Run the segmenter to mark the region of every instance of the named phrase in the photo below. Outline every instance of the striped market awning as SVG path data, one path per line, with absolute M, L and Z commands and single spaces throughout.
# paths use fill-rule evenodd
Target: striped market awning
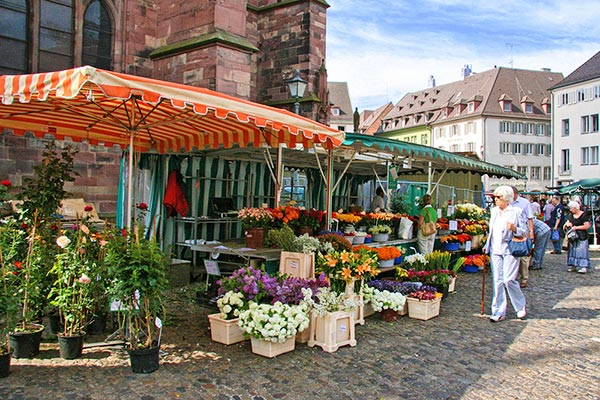
M 12 129 L 18 136 L 30 131 L 39 138 L 49 133 L 59 140 L 69 137 L 76 141 L 87 139 L 91 144 L 118 145 L 125 149 L 132 140 L 135 151 L 156 150 L 160 153 L 266 145 L 274 147 L 284 143 L 289 149 L 300 145 L 308 149 L 317 143 L 327 149 L 335 148 L 344 141 L 344 133 L 288 111 L 240 99 L 201 88 L 97 69 L 89 66 L 69 70 L 25 75 L 0 75 L 0 128 Z

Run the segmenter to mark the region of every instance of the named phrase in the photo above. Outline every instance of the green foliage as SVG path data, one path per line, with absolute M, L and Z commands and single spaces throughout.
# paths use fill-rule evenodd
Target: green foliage
M 155 240 L 143 239 L 143 228 L 136 228 L 129 231 L 116 232 L 110 237 L 106 246 L 106 255 L 104 259 L 110 281 L 109 292 L 111 298 L 119 301 L 123 310 L 121 322 L 122 329 L 127 326 L 129 333 L 129 348 L 152 347 L 157 337 L 158 332 L 155 326 L 155 317 L 164 317 L 164 309 L 162 301 L 163 291 L 167 289 L 166 267 L 168 263 L 168 259 Z
M 25 215 L 28 219 L 33 219 L 34 214 L 37 214 L 37 219 L 47 221 L 54 214 L 68 194 L 64 187 L 65 182 L 72 182 L 78 174 L 73 169 L 74 165 L 73 156 L 79 151 L 68 145 L 62 149 L 59 157 L 57 147 L 54 141 L 48 141 L 43 154 L 43 160 L 41 164 L 33 167 L 34 173 L 34 177 L 25 179 L 22 191 L 18 195 L 19 199 L 24 200 L 23 204 L 23 208 Z
M 393 213 L 404 214 L 410 214 L 411 208 L 410 200 L 404 198 L 399 193 L 393 192 L 389 202 L 390 211 Z
M 296 238 L 296 236 L 294 232 L 288 225 L 284 224 L 281 228 L 277 229 L 270 229 L 268 232 L 268 242 L 285 251 L 296 252 L 296 246 L 294 242 Z

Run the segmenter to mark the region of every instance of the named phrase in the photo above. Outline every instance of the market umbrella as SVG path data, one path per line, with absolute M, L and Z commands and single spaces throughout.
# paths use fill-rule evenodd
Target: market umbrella
M 68 70 L 24 75 L 0 75 L 0 127 L 11 129 L 19 136 L 29 132 L 40 138 L 49 133 L 59 140 L 69 137 L 76 141 L 86 140 L 92 144 L 118 145 L 129 150 L 129 172 L 133 169 L 133 152 L 155 150 L 160 153 L 249 146 L 280 146 L 309 148 L 318 145 L 330 150 L 344 141 L 344 133 L 287 111 L 236 98 L 206 89 L 130 75 L 85 66 Z M 132 177 L 130 172 L 128 187 L 127 222 L 131 222 L 131 197 Z

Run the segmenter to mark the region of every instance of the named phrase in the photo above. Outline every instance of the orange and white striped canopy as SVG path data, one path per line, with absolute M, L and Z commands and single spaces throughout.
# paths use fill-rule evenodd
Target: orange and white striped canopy
M 102 70 L 87 66 L 68 70 L 26 75 L 0 75 L 0 127 L 12 129 L 17 135 L 31 132 L 40 138 L 49 133 L 59 140 L 69 137 L 76 141 L 86 139 L 92 144 L 119 145 L 125 149 L 133 138 L 134 150 L 143 152 L 153 148 L 161 153 L 223 148 L 286 144 L 290 149 L 302 144 L 305 148 L 318 144 L 329 150 L 338 146 L 344 141 L 344 133 L 288 111 L 235 98 L 206 89 Z

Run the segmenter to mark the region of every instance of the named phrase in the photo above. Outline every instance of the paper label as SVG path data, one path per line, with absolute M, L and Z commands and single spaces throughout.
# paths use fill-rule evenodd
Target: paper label
M 449 222 L 449 230 L 454 231 L 458 230 L 458 225 L 456 220 L 452 220 L 450 221 Z

